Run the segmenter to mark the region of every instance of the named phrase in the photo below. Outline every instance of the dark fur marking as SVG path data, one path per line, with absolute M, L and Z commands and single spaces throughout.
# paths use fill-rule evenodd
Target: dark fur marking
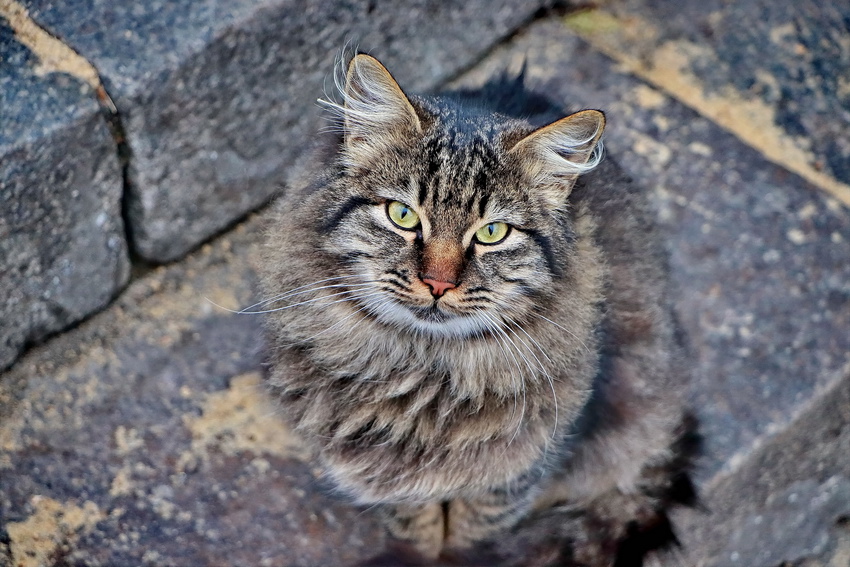
M 436 208 L 439 204 L 439 200 L 438 189 L 441 184 L 438 176 L 435 176 L 430 179 L 429 186 L 429 195 L 432 208 Z
M 701 508 L 697 492 L 690 477 L 694 459 L 701 449 L 702 439 L 697 430 L 697 420 L 692 414 L 685 414 L 679 427 L 678 437 L 671 447 L 671 451 L 674 457 L 666 467 L 671 482 L 649 493 L 660 501 L 659 508 L 653 521 L 647 525 L 639 526 L 635 521 L 629 525 L 627 535 L 620 543 L 614 567 L 644 567 L 643 559 L 648 553 L 681 546 L 665 509 L 676 505 Z
M 477 287 L 472 287 L 467 289 L 466 292 L 469 294 L 484 292 L 489 292 L 490 290 L 491 289 L 481 286 L 475 286 Z
M 671 546 L 678 546 L 679 542 L 672 528 L 669 518 L 665 512 L 659 512 L 651 526 L 638 526 L 635 522 L 629 523 L 627 537 L 620 543 L 614 567 L 644 567 L 644 557 L 650 552 L 667 548 Z
M 560 273 L 555 259 L 551 241 L 550 238 L 533 229 L 526 229 L 525 233 L 529 235 L 542 251 L 549 271 L 554 275 L 559 275 Z
M 477 192 L 473 192 L 466 200 L 463 206 L 463 211 L 472 211 L 475 203 L 478 198 Z
M 388 269 L 385 273 L 396 276 L 396 277 L 406 283 L 410 283 L 410 280 L 406 273 L 395 269 Z
M 419 199 L 420 205 L 424 204 L 427 198 L 430 197 L 432 205 L 435 203 L 436 195 L 436 186 L 442 169 L 442 165 L 439 158 L 441 148 L 438 140 L 433 140 L 425 149 L 425 156 L 428 166 L 426 176 L 420 180 L 419 195 Z
M 398 297 L 404 298 L 408 297 L 404 294 L 393 288 L 385 287 L 381 287 L 380 289 Z
M 383 280 L 382 279 L 382 283 L 391 285 L 403 291 L 407 291 L 407 286 L 400 282 L 396 281 L 392 279 L 387 278 Z
M 480 218 L 483 218 L 486 211 L 489 200 L 489 194 L 484 193 L 486 194 L 482 194 L 478 202 L 478 213 Z
M 424 203 L 427 197 L 429 189 L 429 179 L 432 177 L 428 177 L 419 180 L 418 189 L 418 194 L 417 199 L 420 206 Z
M 370 200 L 359 196 L 352 196 L 347 199 L 334 213 L 331 217 L 326 219 L 321 226 L 323 232 L 330 232 L 335 230 L 344 219 L 355 210 L 364 206 L 377 204 Z
M 387 441 L 391 433 L 384 428 L 375 429 L 376 421 L 377 420 L 373 419 L 353 433 L 349 435 L 344 439 L 344 443 L 349 446 L 371 446 L 378 445 Z
M 463 298 L 463 303 L 469 303 L 477 301 L 487 303 L 492 303 L 492 299 L 486 296 L 480 295 L 473 295 L 471 296 L 467 296 Z
M 347 252 L 340 257 L 341 262 L 350 263 L 358 259 L 363 258 L 368 259 L 374 257 L 370 254 L 362 251 L 354 251 L 350 252 Z

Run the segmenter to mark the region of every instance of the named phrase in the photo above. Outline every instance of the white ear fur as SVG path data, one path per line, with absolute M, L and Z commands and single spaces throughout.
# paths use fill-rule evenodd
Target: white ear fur
M 522 155 L 527 172 L 535 184 L 546 189 L 555 201 L 562 203 L 566 198 L 579 175 L 590 171 L 600 163 L 602 156 L 602 144 L 600 139 L 605 126 L 605 118 L 603 113 L 597 110 L 585 110 L 573 114 L 537 130 L 516 143 L 509 152 Z
M 343 99 L 342 104 L 325 101 L 320 101 L 337 113 L 342 119 L 345 144 L 349 160 L 358 161 L 382 151 L 401 136 L 421 133 L 422 129 L 420 121 L 413 107 L 393 77 L 379 61 L 369 55 L 358 54 L 349 62 L 344 85 L 340 85 L 340 78 L 335 78 Z

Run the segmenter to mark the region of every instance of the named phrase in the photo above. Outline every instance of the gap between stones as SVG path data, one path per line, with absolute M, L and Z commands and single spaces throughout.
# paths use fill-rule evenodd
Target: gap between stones
M 38 64 L 34 70 L 36 76 L 42 76 L 52 73 L 66 73 L 89 85 L 94 93 L 109 131 L 116 145 L 116 153 L 122 173 L 121 208 L 125 240 L 127 245 L 131 267 L 131 276 L 128 284 L 152 269 L 152 265 L 137 256 L 132 245 L 131 225 L 127 216 L 128 184 L 127 171 L 130 158 L 130 150 L 118 110 L 102 82 L 95 66 L 71 47 L 42 27 L 31 18 L 26 7 L 15 0 L 0 0 L 0 17 L 5 18 L 15 34 L 16 39 L 38 57 Z
M 47 342 L 53 337 L 71 331 L 97 313 L 108 309 L 130 284 L 152 270 L 154 266 L 137 255 L 133 247 L 130 222 L 127 214 L 128 188 L 128 166 L 131 154 L 119 112 L 111 97 L 102 82 L 99 73 L 94 65 L 68 45 L 35 22 L 30 16 L 26 7 L 15 0 L 0 0 L 0 17 L 6 20 L 17 40 L 37 57 L 38 62 L 33 71 L 38 77 L 53 73 L 64 73 L 72 76 L 91 87 L 100 108 L 100 113 L 115 144 L 115 153 L 121 170 L 122 182 L 120 198 L 121 214 L 124 228 L 123 233 L 127 247 L 131 271 L 128 282 L 117 289 L 111 301 L 100 309 L 34 343 L 29 342 L 11 364 L 25 356 L 32 347 Z

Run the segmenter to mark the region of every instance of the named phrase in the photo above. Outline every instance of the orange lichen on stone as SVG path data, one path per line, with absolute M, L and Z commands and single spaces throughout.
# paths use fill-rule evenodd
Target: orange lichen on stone
M 70 503 L 63 503 L 47 497 L 37 495 L 32 497 L 31 503 L 35 511 L 30 517 L 21 522 L 10 522 L 6 527 L 9 537 L 14 567 L 36 567 L 53 563 L 55 554 L 64 546 L 74 542 L 80 535 L 90 532 L 105 516 L 93 502 L 87 501 L 80 507 Z
M 661 92 L 646 85 L 640 84 L 634 90 L 635 99 L 642 108 L 651 109 L 656 109 L 663 106 L 666 98 Z
M 28 12 L 24 6 L 14 0 L 0 0 L 0 15 L 6 19 L 15 33 L 15 37 L 38 57 L 39 63 L 35 70 L 36 74 L 41 75 L 56 72 L 69 74 L 87 83 L 94 89 L 101 87 L 101 81 L 95 68 L 85 59 L 68 46 L 42 28 L 30 18 Z
M 657 43 L 658 31 L 651 22 L 636 17 L 620 18 L 602 10 L 590 9 L 565 16 L 565 25 L 595 48 L 618 62 L 623 71 L 636 75 L 705 116 L 760 152 L 768 160 L 795 173 L 850 207 L 850 187 L 815 168 L 815 157 L 808 148 L 808 140 L 792 136 L 777 124 L 774 108 L 760 99 L 742 93 L 730 85 L 710 92 L 691 70 L 695 61 L 720 63 L 709 49 L 685 40 L 674 40 Z M 764 71 L 758 74 L 762 82 L 769 83 L 776 81 Z M 645 93 L 639 93 L 637 102 L 643 106 L 646 102 Z
M 192 434 L 191 450 L 183 455 L 180 460 L 184 463 L 191 462 L 196 458 L 207 459 L 211 447 L 224 454 L 233 455 L 243 452 L 274 455 L 280 457 L 290 457 L 304 460 L 308 458 L 307 452 L 299 438 L 286 426 L 277 414 L 281 411 L 273 405 L 263 390 L 262 378 L 257 371 L 233 377 L 229 389 L 208 394 L 202 405 L 202 416 L 184 416 L 184 423 Z

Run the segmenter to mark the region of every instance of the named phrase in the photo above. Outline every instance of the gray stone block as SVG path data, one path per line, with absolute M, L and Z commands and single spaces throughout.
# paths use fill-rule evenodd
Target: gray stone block
M 13 38 L 12 30 L 0 18 L 0 206 L 0 369 L 11 364 L 25 345 L 64 328 L 104 306 L 128 280 L 129 264 L 121 214 L 122 181 L 114 144 L 90 87 L 66 74 L 35 75 L 36 58 Z
M 300 0 L 166 2 L 138 2 L 103 0 L 60 2 L 26 0 L 33 18 L 78 50 L 96 66 L 121 115 L 131 157 L 128 169 L 128 207 L 132 240 L 139 254 L 153 261 L 171 261 L 269 199 L 286 180 L 286 172 L 309 145 L 318 122 L 315 99 L 325 89 L 333 89 L 330 77 L 335 56 L 345 44 L 377 52 L 405 83 L 419 89 L 431 87 L 476 59 L 486 48 L 529 18 L 544 0 L 452 2 L 425 0 L 377 4 L 368 0 L 323 2 Z
M 677 311 L 689 338 L 693 361 L 693 406 L 700 419 L 705 448 L 696 476 L 712 513 L 690 516 L 682 537 L 693 565 L 731 566 L 718 541 L 732 542 L 740 523 L 734 509 L 746 509 L 750 519 L 761 513 L 775 528 L 804 510 L 812 514 L 796 531 L 788 523 L 788 545 L 759 556 L 755 549 L 770 548 L 779 536 L 768 528 L 746 532 L 754 539 L 737 547 L 743 566 L 770 567 L 808 554 L 816 561 L 838 544 L 818 541 L 832 529 L 846 501 L 847 457 L 817 461 L 817 455 L 801 450 L 812 426 L 847 431 L 850 419 L 845 410 L 820 414 L 816 401 L 823 391 L 848 387 L 850 374 L 850 212 L 800 178 L 766 161 L 759 153 L 699 115 L 632 76 L 619 72 L 617 64 L 589 47 L 556 21 L 532 26 L 463 79 L 471 84 L 527 56 L 530 85 L 575 107 L 605 108 L 608 119 L 605 147 L 640 182 L 653 189 L 670 245 L 672 275 L 678 285 Z M 772 500 L 751 490 L 742 470 L 758 470 L 763 479 L 784 478 Z M 813 471 L 822 462 L 818 475 L 792 474 L 783 462 L 804 460 Z M 792 512 L 776 501 L 784 489 L 801 499 Z M 785 435 L 801 440 L 796 452 L 783 439 Z M 840 451 L 844 440 L 823 448 L 823 452 Z M 699 539 L 701 533 L 711 533 L 713 544 Z M 786 459 L 760 458 L 766 452 Z M 743 545 L 752 550 L 744 562 Z
M 832 386 L 819 393 L 789 428 L 758 449 L 737 469 L 719 477 L 706 495 L 705 504 L 711 515 L 684 513 L 678 518 L 685 543 L 700 550 L 704 560 L 700 565 L 715 567 L 775 567 L 779 565 L 798 567 L 841 567 L 850 563 L 850 426 L 850 376 L 846 375 Z

